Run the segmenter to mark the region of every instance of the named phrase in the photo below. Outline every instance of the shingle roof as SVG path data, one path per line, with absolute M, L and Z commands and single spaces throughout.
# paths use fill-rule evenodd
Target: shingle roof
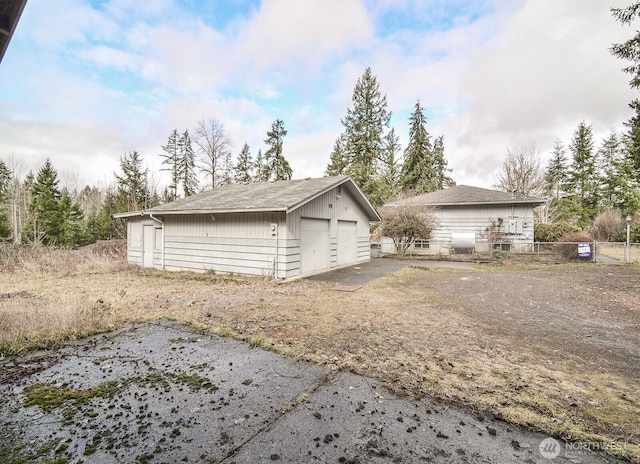
M 282 211 L 289 212 L 310 201 L 335 187 L 342 185 L 350 191 L 367 212 L 372 220 L 379 220 L 377 213 L 363 194 L 350 177 L 346 176 L 314 178 L 247 184 L 233 184 L 223 186 L 152 208 L 147 211 L 117 214 L 117 217 L 126 217 L 147 214 L 194 214 L 217 213 Z
M 403 204 L 401 203 L 441 206 L 447 206 L 477 204 L 540 204 L 545 201 L 536 198 L 525 196 L 499 191 L 463 185 L 460 185 L 448 188 L 413 197 L 393 203 L 391 204 Z

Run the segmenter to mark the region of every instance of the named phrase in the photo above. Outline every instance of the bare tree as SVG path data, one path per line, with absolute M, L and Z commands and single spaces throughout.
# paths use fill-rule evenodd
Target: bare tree
M 533 142 L 519 148 L 507 149 L 507 154 L 502 163 L 500 172 L 496 176 L 496 182 L 495 187 L 503 191 L 510 192 L 515 192 L 519 195 L 534 197 L 538 197 L 543 195 L 545 188 L 545 172 L 541 165 L 541 160 L 540 155 Z
M 218 187 L 223 180 L 221 175 L 224 168 L 224 164 L 231 152 L 231 142 L 227 135 L 223 123 L 213 117 L 209 119 L 202 119 L 198 122 L 194 132 L 193 140 L 198 148 L 198 152 L 203 158 L 203 165 L 201 169 L 206 175 L 212 188 Z
M 412 201 L 411 193 L 404 192 L 393 201 L 379 209 L 382 220 L 379 226 L 379 235 L 383 237 L 390 237 L 393 241 L 398 255 L 404 256 L 417 239 L 427 240 L 430 238 L 432 230 L 437 226 L 437 214 L 436 210 L 433 206 L 421 204 Z

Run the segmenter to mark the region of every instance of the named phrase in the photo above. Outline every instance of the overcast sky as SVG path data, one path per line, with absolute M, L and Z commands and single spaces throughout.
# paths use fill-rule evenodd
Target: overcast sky
M 392 123 L 404 148 L 408 140 L 408 119 L 418 98 L 425 108 L 431 135 L 444 135 L 446 156 L 457 184 L 491 187 L 506 150 L 534 143 L 546 161 L 557 137 L 567 145 L 580 120 L 592 125 L 597 143 L 613 129 L 620 131 L 631 114 L 627 103 L 634 98 L 620 62 L 607 51 L 612 43 L 626 41 L 636 30 L 616 23 L 609 7 L 625 7 L 630 1 L 610 0 L 181 0 L 29 0 L 0 67 L 0 158 L 22 161 L 26 169 L 37 170 L 49 156 L 62 178 L 100 186 L 112 181 L 121 155 L 136 149 L 152 171 L 159 171 L 161 147 L 173 129 L 191 131 L 200 118 L 216 118 L 223 123 L 233 143 L 234 157 L 246 141 L 255 157 L 274 119 L 282 119 L 289 134 L 284 138 L 284 155 L 292 165 L 294 178 L 323 176 L 333 144 L 342 130 L 341 120 L 351 105 L 353 86 L 369 65 L 393 114 Z

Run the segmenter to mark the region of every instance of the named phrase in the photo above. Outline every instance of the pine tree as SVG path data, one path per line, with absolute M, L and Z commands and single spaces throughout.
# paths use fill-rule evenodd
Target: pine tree
M 638 177 L 632 162 L 623 154 L 623 147 L 616 132 L 612 131 L 608 137 L 604 140 L 598 152 L 599 156 L 599 174 L 601 187 L 602 205 L 612 207 L 621 210 L 625 216 L 634 213 L 640 205 L 640 195 Z
M 332 151 L 330 157 L 330 162 L 327 167 L 325 171 L 325 176 L 338 176 L 345 175 L 346 170 L 350 163 L 346 156 L 344 152 L 343 146 L 344 142 L 341 136 L 335 143 Z
M 567 178 L 567 161 L 565 149 L 560 139 L 555 139 L 552 156 L 547 165 L 545 176 L 546 190 L 554 197 L 558 199 L 560 198 L 563 192 L 563 187 Z
M 39 170 L 35 181 L 31 189 L 31 200 L 29 206 L 29 217 L 22 234 L 33 243 L 56 244 L 60 238 L 63 219 L 60 210 L 60 203 L 61 193 L 58 187 L 59 182 L 57 172 L 53 167 L 50 160 L 47 158 L 43 167 Z
M 191 196 L 198 192 L 198 179 L 196 171 L 195 157 L 195 153 L 192 147 L 191 138 L 187 129 L 178 139 L 178 169 L 181 179 L 183 192 L 185 197 Z
M 252 172 L 254 165 L 250 151 L 249 145 L 245 142 L 244 146 L 239 154 L 237 160 L 237 164 L 233 168 L 234 173 L 233 178 L 234 182 L 240 184 L 247 184 L 251 183 L 253 179 Z
M 170 197 L 174 200 L 178 198 L 178 187 L 181 177 L 179 150 L 179 138 L 177 129 L 174 129 L 168 138 L 167 144 L 161 147 L 164 152 L 165 153 L 160 155 L 163 159 L 162 164 L 167 166 L 161 170 L 169 171 L 171 180 L 169 185 Z
M 640 89 L 640 31 L 636 28 L 635 36 L 620 44 L 615 44 L 609 49 L 613 55 L 630 63 L 627 67 L 623 68 L 624 72 L 632 75 L 632 77 L 629 83 L 630 87 L 635 90 Z M 628 133 L 625 135 L 624 140 L 628 158 L 631 162 L 636 172 L 640 175 L 640 101 L 637 97 L 629 105 L 635 114 L 624 124 L 628 129 Z M 612 8 L 612 12 L 615 19 L 624 25 L 631 25 L 634 20 L 637 19 L 640 13 L 640 1 L 635 1 L 625 8 Z M 640 177 L 636 178 L 640 182 Z
M 431 141 L 431 137 L 426 128 L 426 120 L 419 99 L 415 105 L 415 109 L 409 119 L 410 120 L 409 141 L 404 154 L 404 160 L 400 177 L 400 185 L 402 190 L 413 191 L 418 194 L 427 193 L 438 189 L 435 184 L 434 179 L 436 175 L 434 167 L 433 147 Z
M 347 110 L 347 114 L 342 121 L 344 129 L 337 143 L 342 155 L 336 154 L 332 158 L 332 162 L 327 168 L 327 172 L 341 172 L 342 165 L 347 164 L 343 171 L 346 175 L 350 175 L 374 204 L 378 204 L 375 199 L 382 200 L 381 189 L 381 182 L 376 172 L 384 154 L 384 139 L 391 115 L 387 110 L 387 103 L 386 96 L 381 94 L 377 79 L 372 73 L 368 66 L 364 73 L 357 81 L 353 91 L 352 100 L 353 107 Z
M 282 153 L 283 149 L 283 139 L 287 134 L 283 121 L 277 118 L 272 124 L 271 130 L 267 132 L 267 137 L 264 141 L 269 147 L 265 153 L 265 164 L 263 177 L 267 180 L 290 180 L 292 177 L 292 171 L 288 162 L 284 157 Z
M 115 174 L 117 186 L 116 194 L 116 206 L 117 212 L 121 212 L 143 210 L 149 206 L 148 202 L 149 196 L 147 174 L 148 176 L 148 170 L 142 168 L 142 158 L 136 150 L 121 157 L 120 162 L 121 175 Z
M 265 177 L 265 160 L 261 149 L 258 149 L 255 161 L 253 166 L 254 168 L 254 174 L 252 182 L 263 182 L 268 180 Z
M 594 149 L 592 127 L 582 121 L 574 133 L 569 149 L 572 155 L 572 162 L 567 179 L 567 193 L 571 200 L 574 212 L 578 220 L 578 225 L 583 228 L 596 216 L 599 196 L 599 186 L 597 168 L 597 154 Z
M 438 190 L 447 187 L 452 183 L 452 179 L 449 175 L 451 170 L 448 165 L 444 152 L 444 135 L 440 135 L 435 140 L 433 146 L 433 151 L 434 169 L 435 173 L 434 178 L 434 184 L 435 190 Z
M 385 137 L 385 147 L 382 163 L 380 170 L 381 176 L 381 189 L 382 197 L 379 204 L 383 204 L 388 200 L 396 196 L 399 190 L 399 182 L 400 169 L 398 161 L 398 157 L 401 150 L 401 146 L 393 128 L 392 128 Z
M 73 201 L 69 192 L 67 189 L 63 189 L 59 204 L 59 209 L 61 220 L 60 234 L 57 239 L 57 244 L 68 247 L 72 247 L 87 244 L 87 240 L 86 231 L 83 223 L 84 217 L 80 207 L 77 203 Z
M 228 185 L 233 183 L 233 167 L 232 156 L 231 152 L 225 153 L 225 155 L 220 166 L 220 169 L 218 177 L 219 181 L 219 186 L 224 185 Z
M 12 173 L 9 169 L 4 161 L 0 159 L 0 238 L 5 239 L 9 238 L 11 234 L 11 228 L 8 211 L 9 207 L 8 203 L 8 199 L 12 177 Z

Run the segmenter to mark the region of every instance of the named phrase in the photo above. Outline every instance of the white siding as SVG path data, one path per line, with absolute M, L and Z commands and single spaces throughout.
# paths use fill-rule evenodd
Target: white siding
M 489 252 L 488 234 L 487 230 L 493 222 L 498 223 L 502 218 L 502 225 L 499 230 L 504 234 L 500 241 L 512 244 L 512 251 L 521 252 L 531 251 L 534 238 L 534 223 L 533 208 L 529 205 L 470 205 L 466 206 L 458 206 L 442 207 L 437 210 L 438 225 L 432 232 L 428 249 L 412 249 L 408 251 L 413 254 L 444 255 L 452 254 L 451 245 L 451 233 L 474 233 L 476 238 L 476 251 Z M 382 245 L 382 251 L 386 253 L 396 252 L 390 240 L 384 239 Z
M 328 266 L 334 268 L 337 264 L 338 240 L 338 220 L 356 222 L 356 261 L 369 260 L 370 254 L 368 216 L 346 188 L 339 195 L 337 189 L 333 189 L 288 214 L 283 213 L 232 213 L 224 214 L 172 215 L 163 216 L 164 230 L 159 222 L 146 218 L 129 218 L 128 235 L 129 239 L 128 256 L 129 263 L 142 264 L 142 224 L 153 224 L 155 229 L 154 267 L 158 269 L 203 271 L 208 270 L 255 275 L 272 276 L 277 261 L 277 278 L 295 277 L 301 273 L 301 221 L 303 217 L 329 220 Z M 277 234 L 272 231 L 271 224 L 277 224 Z

